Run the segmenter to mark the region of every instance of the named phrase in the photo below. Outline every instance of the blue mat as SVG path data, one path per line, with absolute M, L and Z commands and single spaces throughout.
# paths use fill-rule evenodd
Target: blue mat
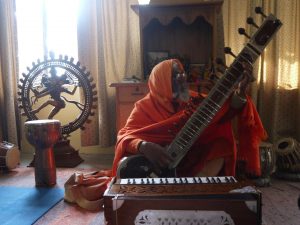
M 5 186 L 0 188 L 0 225 L 26 225 L 32 224 L 42 216 L 63 198 L 64 194 L 64 190 L 59 188 L 33 188 L 11 187 Z

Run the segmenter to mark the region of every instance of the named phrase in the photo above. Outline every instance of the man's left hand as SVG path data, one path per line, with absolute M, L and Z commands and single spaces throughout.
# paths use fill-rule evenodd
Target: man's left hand
M 252 64 L 244 62 L 242 63 L 244 70 L 242 74 L 242 78 L 238 85 L 237 90 L 237 94 L 244 97 L 245 95 L 246 97 L 246 91 L 249 85 L 249 83 L 254 81 L 256 79 L 253 76 L 253 68 Z

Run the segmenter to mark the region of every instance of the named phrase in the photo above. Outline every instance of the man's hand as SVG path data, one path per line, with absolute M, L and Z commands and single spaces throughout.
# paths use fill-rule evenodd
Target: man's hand
M 252 74 L 253 70 L 252 64 L 244 62 L 242 64 L 244 69 L 242 75 L 241 81 L 238 84 L 234 94 L 233 95 L 231 101 L 231 107 L 235 109 L 240 109 L 244 106 L 247 101 L 246 94 L 249 83 L 254 81 L 255 80 Z
M 249 83 L 254 81 L 255 80 L 253 76 L 253 68 L 252 64 L 244 62 L 242 63 L 244 70 L 242 76 L 242 78 L 238 85 L 237 90 L 237 94 L 242 97 L 245 97 L 246 95 L 246 91 L 249 84 Z
M 172 161 L 172 157 L 168 154 L 165 148 L 157 144 L 150 142 L 143 141 L 140 145 L 139 148 L 139 152 L 145 156 L 148 160 L 154 164 L 154 166 L 161 168 L 167 168 Z

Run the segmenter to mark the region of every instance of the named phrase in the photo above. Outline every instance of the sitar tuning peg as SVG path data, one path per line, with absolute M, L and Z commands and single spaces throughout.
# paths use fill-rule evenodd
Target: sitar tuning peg
M 222 66 L 223 67 L 227 69 L 228 68 L 225 64 L 223 60 L 220 58 L 216 58 L 216 62 L 217 64 Z
M 247 24 L 252 25 L 256 28 L 259 28 L 259 26 L 255 23 L 253 18 L 252 17 L 248 17 L 247 20 Z
M 265 18 L 267 17 L 263 12 L 261 7 L 255 7 L 255 13 L 260 14 Z
M 239 34 L 246 36 L 249 40 L 250 38 L 250 37 L 246 32 L 244 28 L 239 28 L 238 30 Z
M 236 55 L 232 52 L 230 47 L 225 47 L 224 49 L 224 53 L 227 54 L 229 54 L 235 58 L 236 58 Z

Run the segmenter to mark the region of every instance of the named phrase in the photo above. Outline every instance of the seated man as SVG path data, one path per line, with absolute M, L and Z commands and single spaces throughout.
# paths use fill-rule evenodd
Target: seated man
M 197 104 L 206 97 L 194 92 L 189 91 L 186 81 L 186 76 L 184 72 L 182 64 L 176 59 L 170 59 L 162 62 L 155 66 L 152 71 L 149 78 L 148 84 L 150 91 L 144 98 L 137 102 L 124 128 L 119 131 L 117 139 L 112 175 L 116 175 L 118 164 L 123 157 L 139 154 L 144 155 L 156 168 L 166 168 L 173 160 L 171 156 L 167 153 L 166 148 L 172 141 L 199 104 Z M 176 168 L 178 176 L 202 176 L 235 175 L 235 168 L 237 157 L 245 161 L 247 173 L 254 175 L 260 175 L 259 143 L 262 139 L 266 138 L 266 134 L 251 99 L 245 93 L 247 87 L 252 77 L 252 66 L 245 63 L 244 66 L 243 78 L 236 90 L 228 100 L 223 105 L 211 122 L 200 135 Z M 240 151 L 237 153 L 236 144 L 231 125 L 231 120 L 236 114 L 239 118 L 238 129 Z

